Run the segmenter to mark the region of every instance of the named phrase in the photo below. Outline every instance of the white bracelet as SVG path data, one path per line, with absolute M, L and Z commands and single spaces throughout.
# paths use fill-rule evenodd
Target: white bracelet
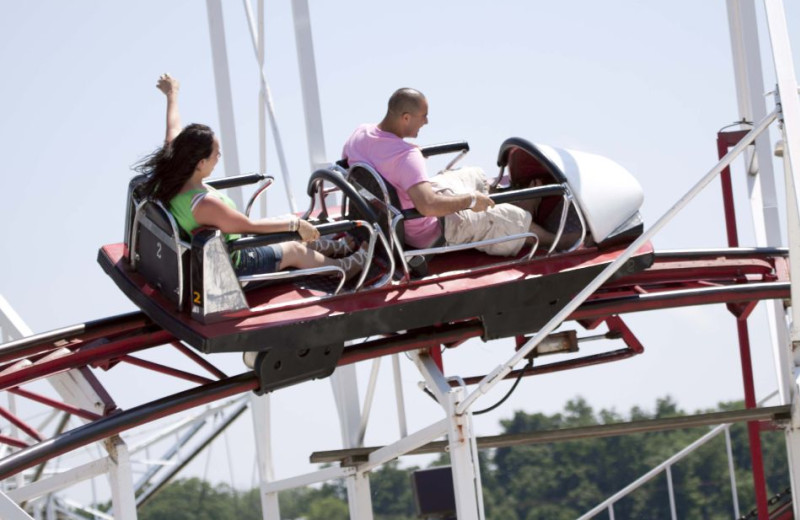
M 475 207 L 477 200 L 476 194 L 474 192 L 471 194 L 471 198 L 470 203 L 467 209 L 472 209 Z
M 292 232 L 297 232 L 299 228 L 299 218 L 295 216 L 294 216 L 291 221 L 290 223 L 290 227 L 289 231 Z

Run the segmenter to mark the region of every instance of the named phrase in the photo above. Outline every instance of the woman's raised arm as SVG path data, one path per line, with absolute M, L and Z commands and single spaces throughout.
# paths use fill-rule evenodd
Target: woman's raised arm
M 165 143 L 169 143 L 182 131 L 181 121 L 178 108 L 178 98 L 179 84 L 178 80 L 172 77 L 167 72 L 160 76 L 156 85 L 158 89 L 164 93 L 167 99 L 166 124 L 166 132 Z

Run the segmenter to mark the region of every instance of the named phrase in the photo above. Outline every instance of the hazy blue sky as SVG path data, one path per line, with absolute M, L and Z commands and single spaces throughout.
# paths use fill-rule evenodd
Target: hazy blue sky
M 379 120 L 390 92 L 403 85 L 421 89 L 430 101 L 430 124 L 420 132 L 420 144 L 467 138 L 473 150 L 465 162 L 481 166 L 494 176 L 497 146 L 509 136 L 601 154 L 627 167 L 644 186 L 644 222 L 652 223 L 716 162 L 715 132 L 738 118 L 725 2 L 685 0 L 667 2 L 607 1 L 482 1 L 437 2 L 415 0 L 404 2 L 310 2 L 327 154 L 333 161 L 355 125 Z M 180 79 L 183 123 L 203 122 L 219 128 L 205 5 L 199 1 L 84 2 L 4 2 L 0 26 L 0 175 L 4 187 L 0 215 L 3 243 L 0 255 L 0 292 L 36 332 L 128 311 L 134 308 L 95 263 L 98 247 L 122 240 L 125 193 L 131 165 L 162 142 L 164 126 L 164 100 L 153 84 L 165 70 Z M 631 316 L 625 320 L 645 345 L 646 353 L 632 360 L 527 380 L 503 408 L 475 420 L 479 434 L 498 433 L 498 420 L 519 409 L 552 413 L 579 394 L 595 406 L 627 411 L 634 404 L 651 409 L 657 396 L 671 395 L 689 410 L 743 397 L 733 318 L 723 308 L 694 308 Z M 266 73 L 272 89 L 296 198 L 305 206 L 305 180 L 309 171 L 289 1 L 268 2 Z M 308 452 L 338 447 L 340 442 L 327 380 L 280 391 L 274 398 L 279 477 L 305 471 Z M 258 168 L 257 117 L 258 72 L 241 2 L 224 3 L 241 167 L 248 172 Z M 657 250 L 725 245 L 718 184 L 713 185 L 654 241 Z M 449 374 L 474 375 L 493 368 L 513 352 L 509 341 L 486 345 L 476 341 L 444 358 Z M 151 385 L 149 373 L 123 368 L 115 378 L 100 375 L 124 407 L 136 405 L 140 387 L 158 396 L 180 387 Z M 763 310 L 753 316 L 753 344 L 758 396 L 772 392 L 775 384 Z M 387 443 L 397 437 L 387 362 L 378 397 L 384 400 L 367 435 L 367 444 Z M 441 414 L 412 384 L 419 379 L 410 363 L 403 363 L 411 429 L 424 427 Z M 744 245 L 753 243 L 742 167 L 737 163 L 734 182 Z M 252 454 L 247 441 L 237 444 L 237 485 L 250 485 Z M 800 4 L 789 0 L 785 8 L 795 51 L 800 47 Z M 270 192 L 270 213 L 287 211 L 281 185 Z M 220 363 L 234 374 L 242 368 L 237 356 L 220 357 Z M 771 61 L 766 62 L 765 91 L 773 89 Z M 277 163 L 270 139 L 269 171 L 278 177 Z M 237 428 L 237 439 L 249 435 L 248 424 Z M 592 342 L 586 352 L 611 347 Z M 478 408 L 500 397 L 495 391 Z

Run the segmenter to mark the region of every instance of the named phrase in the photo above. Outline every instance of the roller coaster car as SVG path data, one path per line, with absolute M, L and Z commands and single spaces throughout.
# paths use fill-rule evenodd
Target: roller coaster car
M 403 243 L 402 222 L 421 216 L 414 210 L 399 209 L 393 188 L 368 164 L 334 165 L 312 173 L 307 189 L 312 203 L 303 217 L 316 225 L 322 235 L 352 233 L 368 243 L 369 264 L 358 279 L 344 284 L 344 273 L 334 267 L 237 277 L 230 262 L 230 252 L 249 246 L 300 239 L 296 234 L 284 233 L 245 237 L 227 243 L 217 229 L 203 229 L 190 238 L 182 234 L 172 216 L 159 203 L 138 194 L 143 178 L 134 178 L 130 183 L 124 243 L 103 246 L 97 260 L 119 288 L 157 324 L 201 352 L 257 352 L 254 366 L 264 392 L 330 374 L 336 368 L 347 341 L 475 320 L 482 324 L 484 341 L 536 332 L 643 231 L 638 210 L 642 201 L 641 188 L 632 176 L 616 163 L 595 155 L 535 145 L 513 137 L 502 144 L 498 158 L 500 173 L 492 184 L 492 198 L 498 203 L 541 199 L 535 220 L 556 235 L 578 237 L 564 252 L 538 251 L 536 242 L 511 258 L 492 257 L 473 249 L 493 241 L 413 251 Z M 641 248 L 616 276 L 637 272 L 652 264 L 653 252 L 649 244 Z M 208 181 L 219 190 L 260 181 L 266 177 L 254 175 Z M 469 150 L 467 143 L 451 143 L 422 149 L 424 156 Z M 325 201 L 337 190 L 341 195 L 341 207 L 328 208 Z M 269 177 L 247 206 L 270 184 Z M 526 233 L 508 239 L 526 238 Z

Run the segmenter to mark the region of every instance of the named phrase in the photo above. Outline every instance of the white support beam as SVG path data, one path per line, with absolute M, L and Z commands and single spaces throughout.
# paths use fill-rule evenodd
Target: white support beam
M 779 119 L 782 124 L 784 147 L 783 159 L 787 190 L 788 237 L 790 268 L 795 273 L 800 272 L 800 184 L 795 176 L 800 174 L 800 98 L 798 98 L 797 82 L 782 0 L 765 0 L 764 4 L 777 81 L 777 89 L 780 105 Z M 784 372 L 781 376 L 781 386 L 791 385 L 792 421 L 787 427 L 786 433 L 793 502 L 794 517 L 800 517 L 800 400 L 796 379 L 798 360 L 800 356 L 800 283 L 793 279 L 791 287 L 792 300 L 790 337 L 794 361 L 794 374 Z
M 4 520 L 32 520 L 32 518 L 12 500 L 8 496 L 1 492 L 0 493 L 0 517 Z
M 258 117 L 259 155 L 259 171 L 264 175 L 267 171 L 267 155 L 266 110 L 267 95 L 265 82 L 261 82 L 259 90 Z M 265 4 L 264 0 L 258 0 L 257 5 L 257 59 L 259 71 L 264 70 L 266 44 L 265 39 Z M 261 217 L 266 219 L 267 215 L 267 197 L 263 196 L 260 201 Z
M 356 469 L 348 467 L 343 468 L 339 467 L 330 467 L 321 470 L 269 483 L 266 487 L 267 492 L 275 493 L 326 481 L 350 477 L 355 473 Z
M 740 120 L 750 122 L 762 119 L 767 113 L 764 82 L 755 3 L 750 0 L 728 0 L 727 5 L 739 115 Z M 758 246 L 778 247 L 783 243 L 770 137 L 767 132 L 755 139 L 755 155 L 749 147 L 743 154 L 747 177 L 748 190 L 756 242 Z M 790 402 L 790 382 L 780 375 L 791 372 L 791 353 L 786 347 L 789 343 L 789 334 L 786 324 L 786 313 L 780 300 L 765 302 L 775 369 L 782 405 Z
M 221 142 L 222 156 L 225 168 L 226 176 L 234 176 L 242 173 L 239 164 L 238 152 L 232 96 L 225 35 L 222 4 L 221 0 L 206 0 L 216 91 L 217 105 L 220 128 L 219 137 Z M 226 191 L 240 209 L 244 207 L 241 188 L 237 187 Z
M 295 35 L 301 83 L 310 165 L 312 171 L 328 163 L 328 159 L 325 152 L 321 109 L 311 28 L 310 13 L 307 0 L 295 0 L 291 1 L 295 28 Z
M 76 483 L 96 477 L 109 471 L 110 463 L 108 458 L 104 457 L 62 472 L 57 473 L 47 478 L 29 484 L 21 488 L 12 490 L 8 492 L 8 497 L 19 503 L 25 501 L 29 501 L 49 493 L 53 493 L 76 484 Z
M 252 394 L 250 398 L 256 448 L 257 465 L 259 478 L 263 520 L 280 520 L 280 511 L 277 491 L 269 489 L 274 483 L 274 470 L 272 457 L 271 434 L 271 404 L 269 394 L 260 396 Z
M 112 495 L 113 514 L 116 520 L 136 520 L 137 512 L 130 460 L 127 447 L 120 437 L 116 435 L 105 441 L 106 448 L 109 453 L 109 478 Z
M 447 434 L 449 421 L 446 419 L 442 419 L 391 444 L 378 449 L 370 453 L 368 461 L 357 466 L 358 472 L 366 472 L 397 458 L 402 455 L 420 447 L 441 437 Z
M 290 208 L 293 213 L 297 213 L 297 205 L 292 190 L 291 176 L 287 164 L 283 147 L 282 140 L 278 125 L 276 112 L 264 69 L 262 55 L 263 51 L 264 31 L 263 25 L 264 15 L 263 0 L 259 0 L 258 29 L 254 20 L 249 0 L 244 0 L 244 5 L 249 27 L 254 51 L 259 64 L 260 86 L 260 97 L 264 107 L 267 111 L 276 149 L 276 154 L 284 183 L 284 187 Z M 259 145 L 263 150 L 264 160 L 266 162 L 266 142 L 262 140 Z M 266 217 L 266 201 L 262 198 L 262 215 Z M 266 172 L 266 163 L 264 162 L 262 173 Z
M 392 359 L 396 404 L 396 408 L 398 416 L 398 424 L 400 437 L 404 437 L 408 434 L 404 399 L 402 381 L 400 361 L 398 354 L 393 354 Z
M 351 448 L 363 446 L 361 412 L 359 404 L 358 382 L 355 364 L 351 364 L 336 369 L 330 378 L 340 423 L 340 429 L 344 448 Z M 354 473 L 345 480 L 348 494 L 348 506 L 351 520 L 369 520 L 373 519 L 371 496 L 368 476 Z

